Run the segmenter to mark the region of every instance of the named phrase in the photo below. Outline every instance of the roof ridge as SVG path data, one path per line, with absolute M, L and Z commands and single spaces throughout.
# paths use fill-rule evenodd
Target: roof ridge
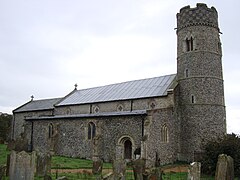
M 43 101 L 47 100 L 51 100 L 62 99 L 64 97 L 60 97 L 56 98 L 51 98 L 43 99 L 31 100 L 30 102 Z

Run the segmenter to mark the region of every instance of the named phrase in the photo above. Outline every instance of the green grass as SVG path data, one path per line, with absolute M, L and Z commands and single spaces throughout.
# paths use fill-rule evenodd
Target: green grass
M 94 180 L 98 177 L 96 175 L 92 175 L 80 173 L 61 173 L 57 176 L 59 177 L 63 177 L 64 176 L 71 180 Z M 45 178 L 41 177 L 35 177 L 34 180 L 42 180 Z M 53 180 L 57 179 L 56 178 L 56 175 L 54 174 L 51 175 L 51 176 Z
M 52 169 L 91 169 L 93 165 L 93 162 L 90 160 L 83 159 L 77 158 L 73 158 L 61 156 L 53 156 L 52 159 Z M 112 164 L 110 163 L 103 163 L 103 169 L 110 169 L 112 168 Z
M 0 166 L 5 165 L 6 165 L 7 161 L 7 155 L 10 154 L 10 153 L 11 152 L 6 150 L 7 146 L 4 144 L 0 144 Z
M 52 169 L 92 169 L 92 165 L 93 163 L 91 160 L 87 160 L 83 159 L 66 157 L 60 156 L 53 156 L 52 159 Z M 88 173 L 62 173 L 62 172 L 58 174 L 58 177 L 66 176 L 69 179 L 74 180 L 83 179 L 87 179 L 91 180 L 92 179 L 96 179 L 97 175 L 92 175 Z M 164 180 L 183 180 L 187 179 L 187 173 L 165 173 L 163 177 Z M 3 144 L 0 144 L 0 166 L 6 164 L 7 160 L 7 155 L 11 152 L 6 150 L 7 146 Z M 134 178 L 133 172 L 126 171 L 126 180 L 133 180 Z M 103 169 L 112 169 L 112 164 L 110 163 L 103 163 Z M 202 176 L 201 180 L 214 180 L 214 177 L 204 176 Z M 51 175 L 53 179 L 56 179 L 56 173 L 52 173 Z M 43 178 L 41 177 L 35 177 L 35 180 L 43 180 Z M 10 179 L 7 177 L 3 177 L 7 180 Z M 127 168 L 130 169 L 132 168 Z

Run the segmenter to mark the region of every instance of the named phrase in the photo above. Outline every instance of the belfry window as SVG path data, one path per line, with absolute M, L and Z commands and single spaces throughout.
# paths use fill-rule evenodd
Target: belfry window
M 193 38 L 191 37 L 189 38 L 187 38 L 186 41 L 186 50 L 189 51 L 193 51 Z
M 93 139 L 96 135 L 96 127 L 94 123 L 93 122 L 89 122 L 91 123 L 88 123 L 88 138 L 89 140 Z
M 164 143 L 169 142 L 169 133 L 168 128 L 165 123 L 161 128 L 160 136 L 162 136 L 160 138 L 161 142 L 166 142 Z

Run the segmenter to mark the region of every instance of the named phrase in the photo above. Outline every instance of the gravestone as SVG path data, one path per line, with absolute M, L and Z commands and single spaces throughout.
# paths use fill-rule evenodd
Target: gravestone
M 232 157 L 225 155 L 227 154 L 222 154 L 218 156 L 218 160 L 216 169 L 215 178 L 217 180 L 233 180 L 234 178 L 234 169 L 233 158 L 230 158 Z
M 134 173 L 134 178 L 138 180 L 143 180 L 143 174 L 145 174 L 145 170 L 146 162 L 144 159 L 139 159 L 132 161 L 132 165 Z
M 52 180 L 52 177 L 49 175 L 45 175 L 43 179 L 46 180 Z
M 116 180 L 114 179 L 121 180 L 125 180 L 125 174 L 127 166 L 126 167 L 126 162 L 122 159 L 117 159 L 113 161 L 113 179 Z
M 10 162 L 10 158 L 11 154 L 9 154 L 7 155 L 7 159 L 6 172 L 6 176 L 9 176 Z
M 99 158 L 100 150 L 101 140 L 101 136 L 99 135 L 93 138 L 93 156 L 92 158 L 93 162 L 92 173 L 95 174 L 101 174 L 102 172 L 103 161 Z
M 21 152 L 11 151 L 10 162 L 10 167 L 9 176 L 10 180 L 32 180 L 34 179 L 35 161 L 36 157 L 35 152 L 29 153 L 22 151 Z
M 36 175 L 39 176 L 43 177 L 44 176 L 48 174 L 50 174 L 51 170 L 51 155 L 48 153 L 38 153 L 37 156 L 36 171 Z
M 0 180 L 2 179 L 5 174 L 6 168 L 6 166 L 0 166 Z
M 201 163 L 199 162 L 195 162 L 191 163 L 188 169 L 188 180 L 200 180 L 201 172 Z
M 93 160 L 93 164 L 92 173 L 95 174 L 101 174 L 102 172 L 103 161 L 98 157 L 93 157 L 92 160 Z

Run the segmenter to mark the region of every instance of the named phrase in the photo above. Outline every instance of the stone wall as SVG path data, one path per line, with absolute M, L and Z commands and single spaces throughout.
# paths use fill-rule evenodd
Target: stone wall
M 177 121 L 175 117 L 175 113 L 173 108 L 166 108 L 162 109 L 154 110 L 150 112 L 145 123 L 145 136 L 147 136 L 146 145 L 146 155 L 147 165 L 151 167 L 152 166 L 154 166 L 156 156 L 156 152 L 160 158 L 161 164 L 171 163 L 177 160 L 177 156 L 179 144 L 179 134 L 180 136 L 179 128 L 180 124 L 179 121 Z M 167 142 L 164 142 L 161 138 L 161 128 L 165 125 L 168 129 L 168 138 Z
M 88 114 L 97 113 L 94 111 L 96 107 L 100 108 L 98 112 L 114 112 L 119 111 L 118 107 L 121 105 L 123 109 L 121 110 L 124 111 L 130 111 L 139 110 L 152 109 L 151 105 L 154 101 L 155 106 L 154 109 L 163 108 L 171 106 L 173 106 L 173 99 L 172 95 L 167 95 L 169 96 L 162 97 L 148 98 L 142 99 L 126 100 L 118 101 L 106 102 L 102 102 L 90 104 L 73 105 L 65 106 L 57 106 L 54 110 L 54 114 L 57 115 L 78 114 Z
M 45 116 L 50 116 L 54 113 L 53 112 L 52 110 L 47 110 L 45 111 L 34 111 L 26 112 L 14 113 L 13 121 L 11 129 L 12 129 L 12 131 L 11 135 L 13 140 L 15 140 L 19 137 L 22 132 L 23 134 L 25 130 L 26 131 L 28 140 L 30 143 L 31 129 L 30 130 L 31 126 L 28 122 L 25 121 L 26 116 L 27 117 L 33 117 L 38 116 L 36 117 Z
M 111 117 L 85 118 L 79 119 L 49 120 L 38 120 L 34 121 L 34 127 L 33 146 L 35 151 L 45 152 L 50 150 L 53 143 L 54 145 L 54 150 L 55 154 L 67 156 L 84 158 L 91 159 L 93 152 L 93 140 L 88 138 L 88 123 L 93 122 L 96 126 L 96 136 L 100 136 L 102 139 L 100 148 L 102 147 L 99 151 L 100 157 L 106 161 L 110 161 L 115 155 L 115 148 L 120 138 L 126 136 L 130 136 L 133 140 L 133 150 L 140 146 L 140 142 L 142 135 L 142 116 L 119 116 L 117 117 Z M 57 137 L 53 141 L 49 136 L 49 124 L 52 123 L 53 127 L 57 127 Z

